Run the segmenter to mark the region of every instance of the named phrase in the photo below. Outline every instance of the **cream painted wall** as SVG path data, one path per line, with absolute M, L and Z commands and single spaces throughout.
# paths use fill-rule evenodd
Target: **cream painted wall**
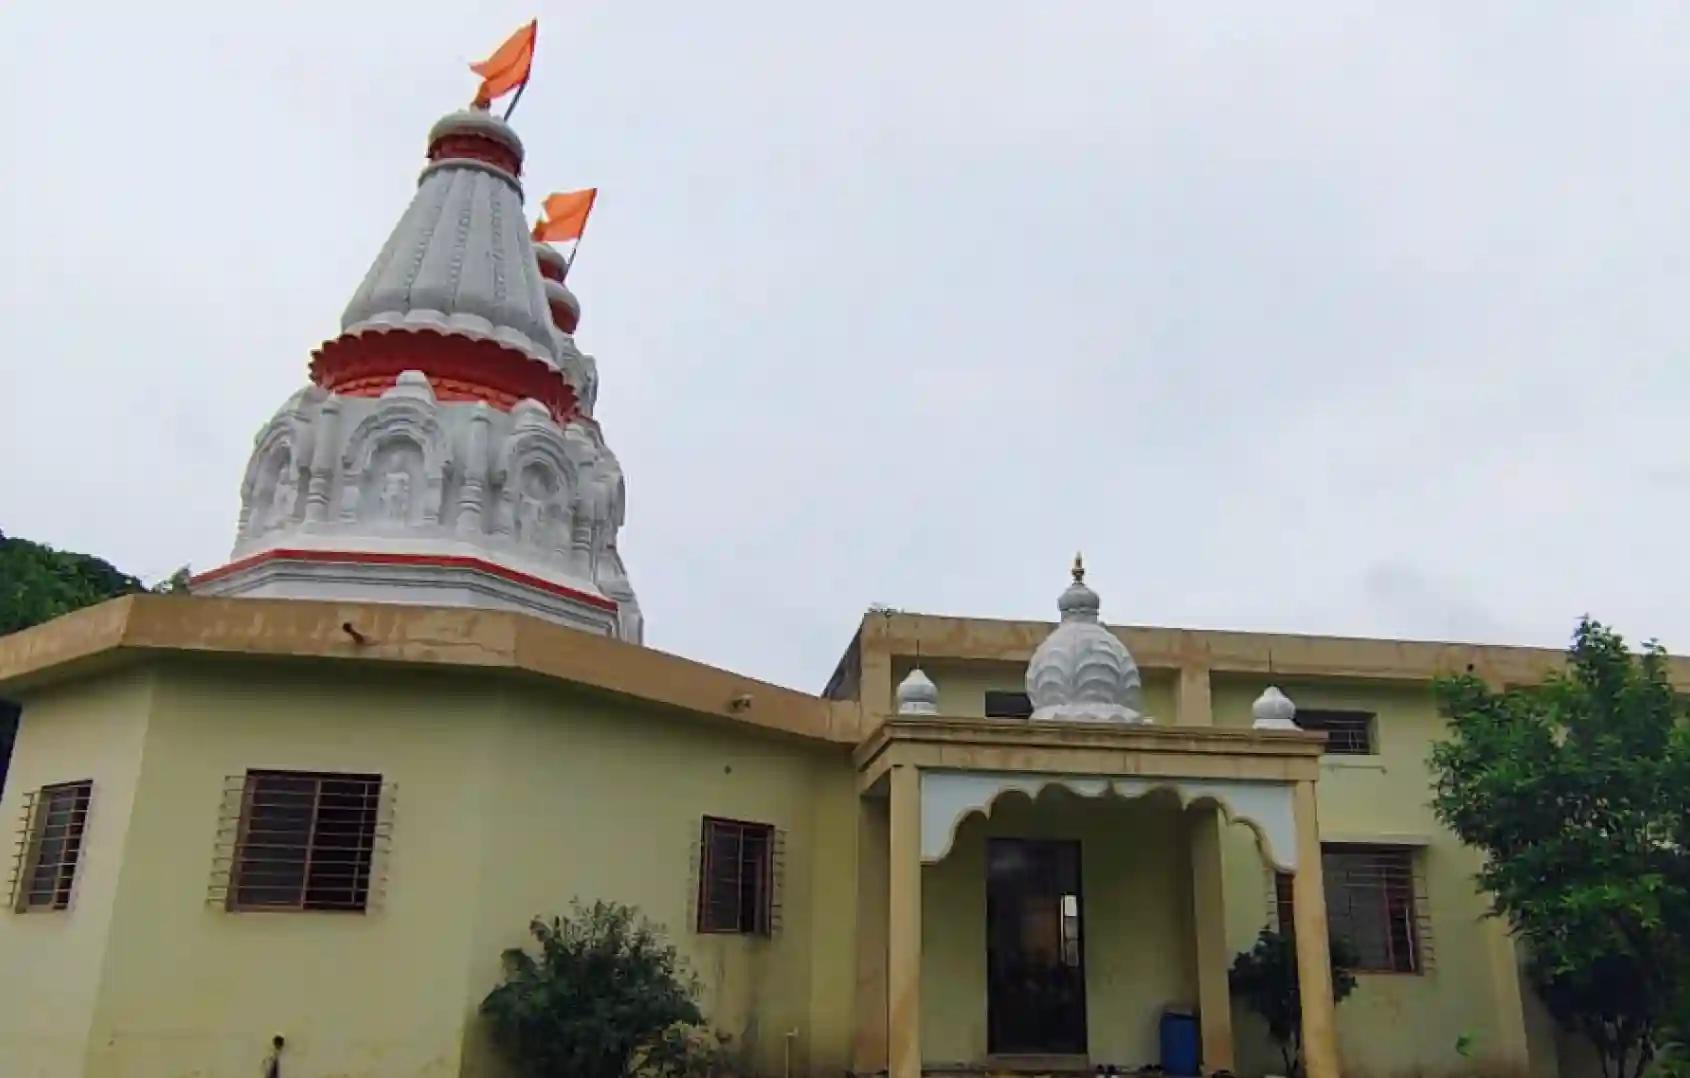
M 79 1075 L 144 1078 L 255 1073 L 273 1033 L 286 1036 L 288 1072 L 357 1078 L 501 1073 L 483 1044 L 474 1011 L 497 980 L 500 950 L 525 943 L 529 917 L 565 911 L 572 896 L 630 901 L 661 922 L 700 977 L 709 1018 L 734 1035 L 760 1074 L 781 1073 L 789 1030 L 794 1074 L 837 1073 L 846 1064 L 852 1019 L 855 835 L 854 772 L 844 746 L 813 746 L 550 686 L 525 687 L 459 671 L 399 671 L 331 664 L 177 660 L 125 678 L 84 682 L 28 701 L 4 810 L 15 818 L 16 793 L 32 785 L 92 776 L 97 784 L 74 909 L 64 914 L 0 915 L 0 954 L 29 974 L 0 982 L 0 1073 L 58 1078 Z M 206 901 L 225 777 L 253 768 L 379 772 L 394 788 L 394 823 L 384 900 L 369 914 L 231 913 Z M 772 939 L 701 935 L 691 930 L 700 820 L 705 813 L 775 824 L 785 832 L 782 928 Z
M 664 926 L 702 982 L 704 1006 L 715 1025 L 730 1033 L 762 1073 L 780 1073 L 787 1033 L 792 1032 L 794 1074 L 843 1070 L 849 1050 L 853 972 L 855 794 L 853 769 L 846 749 L 813 747 L 545 689 L 512 689 L 501 729 L 482 732 L 493 741 L 490 772 L 482 776 L 481 877 L 488 882 L 478 897 L 468 961 L 470 987 L 466 1014 L 497 981 L 500 950 L 523 943 L 529 917 L 563 911 L 573 896 L 631 902 Z M 772 938 L 700 934 L 693 930 L 701 818 L 705 814 L 771 824 L 785 831 L 781 926 Z M 478 1042 L 465 1074 L 498 1073 Z
M 94 1031 L 88 1074 L 144 1078 L 255 1072 L 272 1034 L 284 1034 L 290 1073 L 359 1075 L 453 1075 L 458 1074 L 470 909 L 479 880 L 473 855 L 481 790 L 473 778 L 488 748 L 478 731 L 496 696 L 482 677 L 313 665 L 179 663 L 161 666 Z M 206 901 L 224 780 L 251 768 L 375 772 L 394 787 L 394 824 L 385 899 L 368 915 L 325 913 L 231 913 Z
M 1171 795 L 1156 794 L 1134 801 L 1082 799 L 1053 788 L 1034 801 L 1016 793 L 1002 798 L 990 818 L 975 814 L 961 825 L 951 854 L 923 872 L 922 1034 L 924 1059 L 930 1063 L 979 1062 L 987 1053 L 984 854 L 986 837 L 1074 838 L 1081 842 L 1082 906 L 1090 1058 L 1094 1063 L 1141 1064 L 1157 1060 L 1157 1024 L 1164 1005 L 1194 1006 L 1196 992 L 1189 864 L 1180 809 Z
M 1346 1077 L 1362 1078 L 1459 1071 L 1470 1064 L 1454 1050 L 1458 1036 L 1472 1035 L 1478 1053 L 1518 1067 L 1524 1054 L 1524 1016 L 1499 985 L 1512 974 L 1513 949 L 1501 940 L 1501 925 L 1484 918 L 1485 904 L 1471 882 L 1478 859 L 1437 822 L 1428 804 L 1432 792 L 1425 757 L 1443 728 L 1428 685 L 1279 680 L 1278 684 L 1300 707 L 1368 710 L 1376 713 L 1376 757 L 1325 757 L 1319 787 L 1319 815 L 1323 842 L 1417 840 L 1427 842 L 1417 853 L 1417 872 L 1424 874 L 1433 956 L 1424 974 L 1362 974 L 1356 991 L 1337 1009 L 1338 1027 Z M 1229 944 L 1235 951 L 1247 948 L 1268 918 L 1269 883 L 1247 831 L 1234 825 L 1225 836 Z M 1215 677 L 1211 689 L 1216 725 L 1248 726 L 1250 702 L 1269 684 L 1266 680 Z M 1253 1016 L 1235 1010 L 1242 1066 L 1246 1073 L 1258 1072 L 1277 1061 Z M 1551 1059 L 1535 1062 L 1535 1073 L 1554 1073 Z
M 23 696 L 23 715 L 0 810 L 11 840 L 21 825 L 25 793 L 51 784 L 88 779 L 93 781 L 84 839 L 69 910 L 0 915 L 0 1039 L 0 1073 L 13 1078 L 49 1078 L 82 1074 L 120 878 L 128 869 L 123 853 L 141 760 L 153 680 L 146 673 L 130 672 L 86 679 L 49 694 Z

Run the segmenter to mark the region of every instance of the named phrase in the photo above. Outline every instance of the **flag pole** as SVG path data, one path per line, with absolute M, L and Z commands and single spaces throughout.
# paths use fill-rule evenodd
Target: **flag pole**
M 528 83 L 526 78 L 518 87 L 504 116 L 504 120 L 508 122 L 515 108 L 520 101 Z
M 528 52 L 529 73 L 518 87 L 514 96 L 504 116 L 504 120 L 508 122 L 522 96 L 531 77 L 533 61 L 537 52 L 537 18 L 531 22 L 531 33 Z

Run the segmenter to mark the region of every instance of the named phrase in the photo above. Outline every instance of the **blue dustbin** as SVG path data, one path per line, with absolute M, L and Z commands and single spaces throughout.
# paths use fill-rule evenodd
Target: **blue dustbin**
M 1160 1041 L 1161 1065 L 1165 1074 L 1172 1076 L 1196 1076 L 1200 1074 L 1200 1041 L 1198 1019 L 1189 1009 L 1169 1008 L 1163 1012 L 1160 1023 Z

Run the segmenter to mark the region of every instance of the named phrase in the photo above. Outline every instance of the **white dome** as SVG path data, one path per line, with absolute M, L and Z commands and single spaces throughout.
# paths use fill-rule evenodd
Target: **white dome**
M 1292 700 L 1275 686 L 1269 686 L 1252 704 L 1253 727 L 1258 730 L 1273 730 L 1296 731 L 1301 729 L 1294 720 L 1296 708 Z
M 1140 673 L 1126 648 L 1098 619 L 1100 604 L 1098 594 L 1084 584 L 1084 566 L 1077 554 L 1073 570 L 1073 581 L 1057 601 L 1062 621 L 1033 654 L 1027 670 L 1026 685 L 1033 707 L 1033 721 L 1060 721 L 1146 723 L 1151 721 L 1144 711 Z
M 902 715 L 913 714 L 938 714 L 938 692 L 936 684 L 918 667 L 913 669 L 897 688 L 898 713 Z

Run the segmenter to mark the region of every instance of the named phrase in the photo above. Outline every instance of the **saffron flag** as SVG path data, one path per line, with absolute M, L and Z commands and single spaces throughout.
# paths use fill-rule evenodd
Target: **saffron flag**
M 477 92 L 474 103 L 477 107 L 485 108 L 495 99 L 522 85 L 528 80 L 537 36 L 537 20 L 533 20 L 510 36 L 488 59 L 470 65 L 472 71 L 481 76 L 483 80 Z
M 596 187 L 571 192 L 550 194 L 543 202 L 543 218 L 535 223 L 532 236 L 536 241 L 549 242 L 561 242 L 580 239 L 596 197 Z

